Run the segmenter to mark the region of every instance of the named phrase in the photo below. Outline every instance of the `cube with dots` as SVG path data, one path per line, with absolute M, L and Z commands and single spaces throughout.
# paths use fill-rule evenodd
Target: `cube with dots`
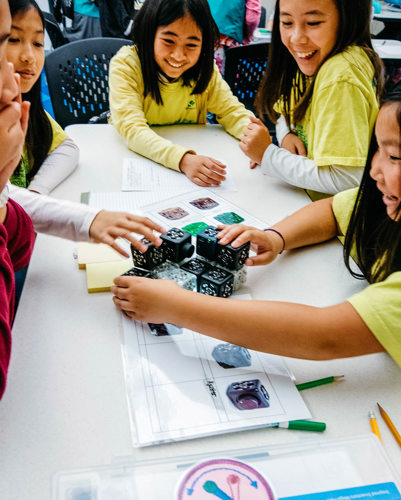
M 150 270 L 164 262 L 166 259 L 162 247 L 158 247 L 154 245 L 148 240 L 144 238 L 140 241 L 148 247 L 144 253 L 140 251 L 131 244 L 131 250 L 134 267 L 137 267 L 145 269 Z

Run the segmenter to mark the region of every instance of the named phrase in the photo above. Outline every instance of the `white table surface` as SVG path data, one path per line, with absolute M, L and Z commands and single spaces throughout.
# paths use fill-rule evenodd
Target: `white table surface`
M 139 449 L 132 448 L 120 345 L 120 314 L 115 310 L 109 293 L 86 294 L 85 271 L 79 270 L 73 258 L 74 243 L 50 236 L 38 235 L 13 332 L 13 347 L 7 391 L 0 405 L 0 498 L 6 500 L 48 500 L 51 496 L 52 475 L 59 470 L 110 463 L 116 457 L 132 455 L 138 460 L 254 446 L 353 436 L 370 432 L 368 413 L 379 402 L 388 412 L 396 425 L 401 430 L 401 369 L 385 354 L 323 362 L 287 359 L 299 383 L 331 375 L 345 375 L 345 381 L 304 391 L 303 396 L 315 420 L 327 422 L 327 431 L 322 434 L 282 429 L 260 429 Z M 266 268 L 250 269 L 247 286 L 254 298 L 296 301 L 317 305 L 335 304 L 363 288 L 365 284 L 349 276 L 342 262 L 342 247 L 336 240 L 313 248 L 288 253 Z M 160 134 L 195 148 L 199 152 L 227 160 L 239 189 L 237 193 L 225 193 L 225 197 L 271 224 L 309 202 L 302 190 L 295 189 L 262 175 L 260 169 L 249 170 L 247 160 L 233 139 L 216 126 L 176 126 L 157 129 Z M 108 125 L 73 125 L 67 131 L 82 149 L 79 168 L 53 193 L 57 197 L 78 200 L 82 191 L 111 191 L 120 189 L 122 159 L 134 154 L 128 151 L 113 128 Z M 397 469 L 401 471 L 401 450 L 378 415 L 384 447 Z
M 373 47 L 378 54 L 383 60 L 390 59 L 401 59 L 401 41 L 397 40 L 385 39 L 372 39 Z
M 375 19 L 384 21 L 387 20 L 392 21 L 396 21 L 400 20 L 401 22 L 401 10 L 400 8 L 396 6 L 392 6 L 383 2 L 382 3 L 382 8 L 380 13 L 374 13 L 374 17 Z

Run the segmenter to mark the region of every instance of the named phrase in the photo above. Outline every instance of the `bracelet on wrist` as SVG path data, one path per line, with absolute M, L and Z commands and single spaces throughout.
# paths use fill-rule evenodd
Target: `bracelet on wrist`
M 264 229 L 264 231 L 270 231 L 275 233 L 281 238 L 282 242 L 282 248 L 279 254 L 282 254 L 285 249 L 285 240 L 283 236 L 278 230 L 271 228 L 266 228 L 268 229 Z

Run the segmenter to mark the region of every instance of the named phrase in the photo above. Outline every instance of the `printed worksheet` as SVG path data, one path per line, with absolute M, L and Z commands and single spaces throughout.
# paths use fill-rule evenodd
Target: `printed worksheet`
M 123 163 L 122 180 L 122 191 L 150 191 L 161 188 L 177 190 L 183 192 L 193 189 L 196 185 L 187 177 L 182 173 L 165 167 L 149 159 L 138 156 L 133 158 L 126 158 Z M 226 165 L 226 179 L 218 186 L 210 188 L 213 191 L 237 191 L 230 169 L 225 160 L 219 159 L 222 163 Z
M 310 414 L 282 358 L 226 343 L 174 325 L 144 323 L 123 317 L 123 356 L 134 446 L 143 446 L 265 426 L 289 420 L 311 418 Z M 236 296 L 246 299 L 250 296 Z

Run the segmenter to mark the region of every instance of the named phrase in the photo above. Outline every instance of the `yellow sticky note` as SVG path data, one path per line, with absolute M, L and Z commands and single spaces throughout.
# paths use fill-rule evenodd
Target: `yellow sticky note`
M 107 292 L 113 284 L 114 278 L 124 273 L 132 267 L 132 263 L 130 259 L 122 261 L 95 263 L 88 263 L 86 267 L 87 285 L 88 293 L 103 292 Z
M 125 258 L 112 248 L 108 245 L 100 243 L 101 244 L 83 242 L 77 243 L 77 251 L 78 263 L 79 269 L 85 269 L 87 263 L 108 262 L 126 260 Z

